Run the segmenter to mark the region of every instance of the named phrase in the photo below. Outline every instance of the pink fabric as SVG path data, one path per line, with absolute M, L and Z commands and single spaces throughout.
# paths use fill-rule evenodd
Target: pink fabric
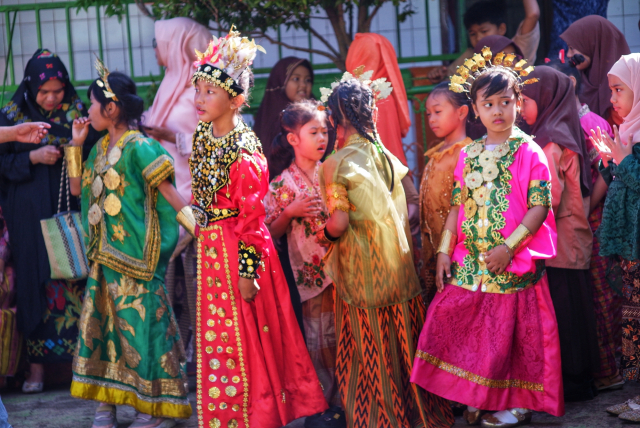
M 193 99 L 194 91 L 190 81 L 193 73 L 193 68 L 192 64 L 195 59 L 195 49 L 203 49 L 211 39 L 211 34 L 207 28 L 188 18 L 175 18 L 167 20 L 160 20 L 155 22 L 155 34 L 157 45 L 158 64 L 166 67 L 165 75 L 159 87 L 153 104 L 149 111 L 144 116 L 144 124 L 155 127 L 165 127 L 176 133 L 193 134 L 198 123 L 198 119 Z M 188 163 L 188 156 L 180 156 L 175 144 L 160 140 L 161 145 L 167 150 L 174 160 L 176 180 L 176 186 L 181 196 L 188 202 L 191 198 L 191 178 Z
M 550 175 L 547 159 L 543 151 L 536 143 L 530 141 L 522 144 L 516 152 L 514 161 L 508 169 L 514 177 L 510 183 L 512 187 L 511 191 L 506 197 L 509 203 L 509 210 L 503 214 L 507 225 L 499 232 L 506 238 L 518 227 L 527 211 L 528 191 L 530 180 L 550 180 Z M 521 276 L 528 272 L 535 272 L 535 259 L 549 259 L 556 256 L 556 243 L 557 237 L 555 221 L 551 209 L 547 218 L 528 246 L 514 257 L 513 262 L 506 270 Z M 467 219 L 461 206 L 457 226 L 457 232 L 458 240 L 451 260 L 464 266 L 464 258 L 469 252 L 463 243 L 466 237 L 462 230 L 462 223 Z M 454 174 L 454 180 L 463 183 L 463 173 L 467 153 L 462 149 Z
M 626 143 L 631 135 L 634 143 L 640 141 L 640 53 L 632 53 L 627 55 L 623 55 L 613 66 L 608 74 L 616 76 L 631 89 L 634 95 L 632 108 L 629 114 L 624 118 L 624 122 L 619 127 L 621 141 Z
M 421 386 L 426 390 L 442 397 L 485 410 L 502 410 L 518 407 L 547 412 L 555 416 L 563 416 L 564 404 L 558 331 L 555 314 L 548 288 L 546 274 L 535 286 L 518 293 L 504 295 L 493 293 L 472 292 L 456 286 L 447 285 L 442 293 L 438 293 L 429 308 L 425 325 L 419 340 L 411 381 Z M 439 367 L 421 358 L 422 352 L 441 360 Z M 492 381 L 511 381 L 511 386 L 500 385 L 484 386 Z M 515 386 L 514 381 L 524 381 L 530 384 Z

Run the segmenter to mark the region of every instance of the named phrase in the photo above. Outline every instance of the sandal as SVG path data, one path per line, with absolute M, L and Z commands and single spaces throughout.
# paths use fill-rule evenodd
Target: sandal
M 632 411 L 637 409 L 640 404 L 640 395 L 637 396 L 625 402 L 617 405 L 611 406 L 606 409 L 607 412 L 613 415 L 618 416 L 626 412 Z
M 128 428 L 172 428 L 176 425 L 176 421 L 173 419 L 158 417 L 154 417 L 150 415 L 137 412 L 134 422 Z
M 481 421 L 482 416 L 487 412 L 484 411 L 479 409 L 473 412 L 472 412 L 467 409 L 468 410 L 464 410 L 463 414 L 463 418 L 467 423 L 469 425 L 479 425 Z
M 22 388 L 22 392 L 26 394 L 41 393 L 43 390 L 43 382 L 37 382 L 33 383 L 26 381 L 23 384 Z
M 483 416 L 481 426 L 487 428 L 510 428 L 517 427 L 530 424 L 531 422 L 533 412 L 529 411 L 522 413 L 515 409 L 511 409 L 507 411 L 514 415 L 517 420 L 515 423 L 503 422 L 497 417 L 493 414 L 488 414 Z
M 617 390 L 622 389 L 625 383 L 621 375 L 617 371 L 614 375 L 602 378 L 595 379 L 595 384 L 598 391 L 609 390 Z
M 92 428 L 117 428 L 116 410 L 115 406 L 111 405 L 101 405 L 97 408 L 93 423 Z

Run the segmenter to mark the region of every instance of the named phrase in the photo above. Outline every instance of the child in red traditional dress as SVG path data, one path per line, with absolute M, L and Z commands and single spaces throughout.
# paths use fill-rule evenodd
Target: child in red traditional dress
M 290 301 L 288 287 L 266 226 L 263 199 L 268 190 L 269 175 L 261 144 L 253 132 L 243 121 L 239 113 L 248 96 L 252 74 L 250 66 L 259 47 L 232 29 L 227 37 L 213 39 L 205 53 L 199 53 L 193 80 L 196 89 L 195 104 L 200 120 L 194 136 L 192 156 L 189 161 L 192 177 L 194 233 L 197 238 L 197 279 L 198 283 L 196 335 L 198 374 L 197 379 L 197 408 L 200 427 L 245 427 L 278 428 L 295 419 L 320 412 L 327 408 L 318 379 L 304 344 Z
M 529 74 L 534 67 L 526 67 L 526 60 L 513 65 L 515 55 L 499 52 L 494 58 L 488 47 L 465 63 L 451 80 L 450 88 L 457 92 L 469 92 L 475 112 L 487 129 L 487 135 L 462 149 L 454 175 L 455 182 L 450 211 L 437 252 L 436 283 L 439 292 L 429 307 L 426 322 L 419 340 L 411 381 L 440 396 L 469 405 L 464 417 L 469 424 L 490 427 L 513 427 L 531 422 L 532 410 L 543 411 L 559 416 L 564 413 L 558 330 L 544 269 L 544 260 L 555 256 L 556 238 L 555 223 L 551 210 L 550 173 L 544 153 L 527 135 L 514 126 L 521 104 L 521 77 Z M 480 417 L 485 410 L 498 410 L 495 413 Z M 473 72 L 472 84 L 466 81 Z

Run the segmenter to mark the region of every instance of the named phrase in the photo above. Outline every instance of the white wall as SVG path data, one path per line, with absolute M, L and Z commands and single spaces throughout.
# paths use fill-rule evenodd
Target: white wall
M 631 52 L 640 52 L 640 31 L 638 27 L 640 18 L 640 0 L 610 0 L 607 14 L 609 20 L 613 23 L 624 33 L 630 48 Z

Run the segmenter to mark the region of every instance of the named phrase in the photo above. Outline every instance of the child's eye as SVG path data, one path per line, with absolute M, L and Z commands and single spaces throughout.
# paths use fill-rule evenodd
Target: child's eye
M 493 105 L 490 103 L 485 103 L 483 106 L 487 108 L 489 108 Z
M 509 104 L 509 101 L 503 101 L 503 105 L 506 106 Z

